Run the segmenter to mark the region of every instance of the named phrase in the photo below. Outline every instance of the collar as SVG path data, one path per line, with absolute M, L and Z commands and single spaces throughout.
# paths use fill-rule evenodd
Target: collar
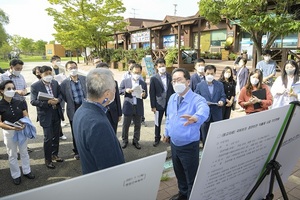
M 87 99 L 84 100 L 88 103 L 89 103 L 93 104 L 99 107 L 103 110 L 104 113 L 106 113 L 108 109 L 101 104 L 100 103 L 91 101 Z

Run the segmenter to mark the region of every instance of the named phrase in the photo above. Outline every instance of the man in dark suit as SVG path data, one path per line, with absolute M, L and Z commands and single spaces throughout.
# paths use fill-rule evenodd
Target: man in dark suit
M 37 108 L 37 112 L 38 120 L 43 128 L 44 136 L 44 147 L 45 163 L 48 168 L 52 169 L 56 168 L 51 161 L 63 162 L 62 158 L 58 157 L 59 145 L 60 122 L 64 119 L 60 103 L 62 100 L 60 92 L 60 87 L 57 81 L 53 80 L 52 72 L 52 68 L 49 66 L 42 66 L 40 70 L 42 79 L 38 81 L 31 85 L 31 104 Z M 41 100 L 37 97 L 39 92 L 47 93 L 54 97 L 48 100 Z
M 75 112 L 81 105 L 83 101 L 86 96 L 86 77 L 81 75 L 78 75 L 78 67 L 76 62 L 72 61 L 68 61 L 65 66 L 66 66 L 66 71 L 68 71 L 70 75 L 70 77 L 65 79 L 60 85 L 61 89 L 61 94 L 63 99 L 67 104 L 66 110 L 70 123 L 73 142 L 73 147 L 74 147 L 73 151 L 75 155 L 74 156 L 75 159 L 78 160 L 80 159 L 77 148 L 74 135 L 73 128 L 73 117 Z
M 223 119 L 222 114 L 222 107 L 226 101 L 226 96 L 224 90 L 223 83 L 214 79 L 214 78 L 216 71 L 216 67 L 213 65 L 206 65 L 204 71 L 205 71 L 205 75 L 206 81 L 203 81 L 198 84 L 196 88 L 195 93 L 199 94 L 205 98 L 210 108 L 210 114 L 208 119 L 203 124 L 201 127 L 201 131 L 203 144 L 205 144 L 205 142 L 210 124 L 210 123 L 222 120 Z
M 116 134 L 117 134 L 117 131 L 118 123 L 121 119 L 122 117 L 122 113 L 120 96 L 118 87 L 118 83 L 119 82 L 115 81 L 116 87 L 115 86 L 116 91 L 115 94 L 115 98 L 113 102 L 107 106 L 107 110 L 106 114 Z M 108 63 L 102 62 L 98 64 L 97 63 L 96 68 L 105 68 L 109 69 Z
M 147 86 L 145 82 L 140 79 L 142 71 L 142 67 L 138 64 L 134 64 L 132 70 L 132 77 L 125 79 L 121 82 L 119 90 L 121 95 L 124 95 L 123 110 L 124 117 L 123 121 L 122 134 L 122 148 L 126 148 L 128 144 L 128 133 L 132 118 L 133 119 L 134 125 L 134 135 L 132 144 L 138 149 L 142 149 L 139 143 L 140 137 L 140 133 L 142 118 L 144 114 L 144 110 L 143 99 L 147 99 Z
M 155 116 L 155 140 L 153 144 L 154 148 L 155 147 L 160 143 L 161 135 L 161 124 L 163 116 L 166 110 L 167 105 L 169 98 L 174 92 L 174 90 L 171 82 L 172 80 L 171 75 L 167 73 L 166 72 L 165 60 L 162 58 L 158 58 L 155 63 L 155 66 L 158 71 L 158 73 L 151 77 L 150 80 L 150 87 L 149 91 L 151 108 L 152 112 L 154 112 Z M 158 114 L 158 119 L 157 117 Z
M 195 60 L 195 65 L 194 67 L 196 71 L 196 73 L 194 73 L 191 77 L 190 84 L 190 88 L 193 90 L 191 91 L 195 91 L 196 88 L 198 83 L 199 83 L 205 80 L 205 75 L 204 71 L 205 65 L 205 60 L 201 58 L 197 58 L 199 59 Z

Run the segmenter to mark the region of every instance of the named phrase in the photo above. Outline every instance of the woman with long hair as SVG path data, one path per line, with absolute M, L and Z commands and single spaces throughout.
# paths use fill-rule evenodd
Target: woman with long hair
M 246 85 L 242 88 L 240 94 L 238 102 L 240 106 L 244 108 L 246 113 L 247 114 L 251 114 L 257 112 L 263 111 L 264 110 L 268 110 L 268 107 L 272 105 L 273 100 L 272 99 L 272 95 L 268 86 L 268 85 L 262 83 L 263 75 L 262 77 L 262 73 L 259 69 L 255 69 L 257 70 L 251 72 L 248 77 Z
M 281 107 L 285 105 L 288 105 L 290 102 L 299 100 L 298 97 L 297 93 L 293 90 L 292 85 L 298 82 L 299 82 L 299 67 L 295 61 L 293 60 L 288 60 L 284 65 L 283 69 L 281 73 L 281 76 L 277 77 L 271 89 L 271 92 L 273 96 L 273 103 L 272 108 L 276 108 Z
M 233 71 L 230 66 L 226 66 L 223 70 L 219 79 L 219 81 L 223 83 L 224 89 L 224 91 L 226 95 L 226 103 L 223 107 L 222 109 L 223 113 L 223 119 L 228 119 L 230 118 L 231 110 L 233 109 L 235 96 L 236 92 L 236 83 L 234 79 L 233 78 Z

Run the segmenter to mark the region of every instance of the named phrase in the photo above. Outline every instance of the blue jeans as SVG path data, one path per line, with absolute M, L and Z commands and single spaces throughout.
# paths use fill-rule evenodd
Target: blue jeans
M 189 198 L 197 171 L 199 164 L 199 141 L 196 141 L 189 144 L 182 146 L 178 146 L 174 145 L 171 141 L 171 145 L 172 159 L 174 171 L 177 179 L 179 191 L 181 194 L 186 196 Z

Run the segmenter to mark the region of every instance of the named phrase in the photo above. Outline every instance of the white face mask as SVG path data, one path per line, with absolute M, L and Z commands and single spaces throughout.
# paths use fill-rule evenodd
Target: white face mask
M 206 81 L 208 82 L 212 82 L 214 80 L 214 76 L 212 75 L 209 75 L 205 76 Z
M 182 94 L 186 88 L 186 85 L 183 83 L 175 83 L 173 86 L 174 91 L 178 94 Z
M 252 85 L 257 85 L 259 81 L 259 79 L 258 78 L 250 77 L 250 81 Z
M 73 69 L 71 70 L 70 71 L 70 75 L 72 76 L 76 76 L 78 73 L 78 69 Z
M 163 74 L 164 73 L 166 72 L 166 67 L 161 67 L 159 68 L 158 69 L 159 73 Z
M 13 70 L 12 73 L 13 75 L 18 76 L 21 74 L 21 71 L 17 71 Z
M 135 81 L 139 80 L 140 76 L 139 74 L 133 74 L 132 76 L 134 80 L 137 80 Z
M 197 68 L 197 72 L 201 73 L 204 72 L 204 68 L 206 67 L 202 66 L 198 66 Z
M 12 98 L 15 94 L 16 91 L 14 90 L 6 90 L 5 92 L 4 90 L 4 94 L 7 98 L 8 97 Z
M 42 78 L 45 82 L 50 83 L 52 81 L 53 77 L 50 75 L 48 75 Z
M 271 58 L 270 56 L 264 56 L 264 60 L 267 62 L 269 62 Z
M 239 65 L 238 63 L 239 67 L 243 67 L 244 65 L 244 63 L 239 63 Z
M 56 64 L 56 66 L 61 67 L 62 67 L 62 65 L 60 61 L 57 61 Z
M 231 74 L 227 72 L 225 72 L 224 75 L 225 78 L 230 78 Z
M 287 74 L 288 75 L 293 75 L 295 71 L 295 67 L 294 69 L 285 69 L 285 71 Z

